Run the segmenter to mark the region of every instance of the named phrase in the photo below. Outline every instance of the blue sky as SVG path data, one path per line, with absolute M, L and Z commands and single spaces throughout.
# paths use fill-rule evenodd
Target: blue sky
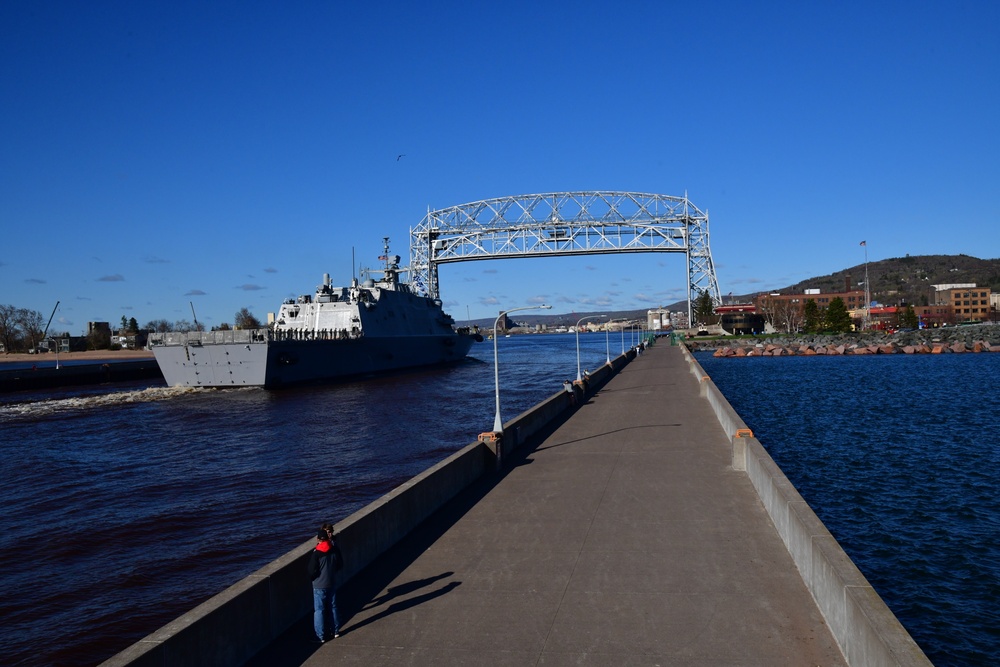
M 722 293 L 740 294 L 775 288 L 863 263 L 865 239 L 870 260 L 928 253 L 1000 258 L 1000 3 L 992 2 L 502 2 L 298 2 L 52 2 L 0 3 L 0 302 L 49 314 L 58 299 L 57 328 L 79 334 L 89 321 L 190 319 L 189 301 L 207 326 L 228 322 L 245 305 L 262 319 L 290 295 L 310 293 L 328 271 L 337 285 L 350 281 L 353 248 L 360 264 L 376 265 L 383 235 L 392 239 L 394 253 L 407 257 L 410 229 L 431 209 L 502 196 L 572 190 L 617 190 L 684 195 L 710 215 L 711 251 Z M 461 263 L 441 267 L 442 296 L 455 319 L 493 317 L 499 310 L 547 300 L 554 313 L 651 307 L 684 298 L 686 271 L 682 254 L 652 254 Z

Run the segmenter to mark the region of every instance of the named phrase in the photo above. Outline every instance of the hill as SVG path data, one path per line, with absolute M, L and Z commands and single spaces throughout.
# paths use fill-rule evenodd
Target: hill
M 981 259 L 965 255 L 936 255 L 908 256 L 869 262 L 868 271 L 872 298 L 886 305 L 898 305 L 902 303 L 917 305 L 928 305 L 932 291 L 931 285 L 958 283 L 974 283 L 978 286 L 989 287 L 993 292 L 1000 291 L 1000 259 Z M 828 275 L 809 278 L 775 292 L 800 293 L 807 289 L 819 288 L 823 292 L 837 292 L 849 289 L 862 289 L 865 275 L 865 265 L 861 264 Z

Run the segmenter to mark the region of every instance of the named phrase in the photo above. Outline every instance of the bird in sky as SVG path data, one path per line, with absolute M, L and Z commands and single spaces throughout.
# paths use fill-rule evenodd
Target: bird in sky
M 405 154 L 398 154 L 396 160 L 399 161 L 403 156 L 404 158 Z

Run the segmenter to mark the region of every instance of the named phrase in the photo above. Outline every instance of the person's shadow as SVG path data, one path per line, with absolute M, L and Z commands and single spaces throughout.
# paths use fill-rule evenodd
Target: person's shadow
M 448 577 L 453 575 L 454 573 L 450 571 L 434 576 L 409 582 L 388 588 L 384 594 L 378 597 L 373 599 L 363 607 L 362 611 L 366 611 L 383 604 L 395 598 L 406 595 L 414 591 L 429 585 L 434 582 Z M 456 585 L 461 582 L 450 582 Z
M 419 605 L 427 601 L 446 594 L 462 584 L 457 581 L 452 581 L 439 588 L 414 597 L 404 599 L 393 603 L 380 612 L 357 623 L 350 625 L 349 630 L 353 631 L 387 616 Z M 421 585 L 404 584 L 388 590 L 393 591 L 401 589 L 415 590 L 425 584 L 419 583 L 433 581 L 448 575 L 438 575 L 440 576 L 412 583 Z M 378 604 L 381 604 L 388 600 L 406 594 L 401 591 L 391 595 L 387 593 Z M 372 604 L 369 609 L 379 605 Z

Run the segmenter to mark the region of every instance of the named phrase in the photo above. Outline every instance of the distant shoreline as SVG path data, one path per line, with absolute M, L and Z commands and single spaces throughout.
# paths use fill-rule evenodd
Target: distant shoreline
M 153 359 L 152 351 L 145 350 L 122 350 L 118 351 L 104 350 L 91 350 L 80 352 L 62 352 L 57 355 L 53 353 L 30 354 L 24 353 L 6 353 L 0 354 L 0 369 L 5 364 L 22 364 L 34 362 L 41 363 L 54 363 L 58 355 L 59 362 L 80 361 L 137 361 L 145 359 Z

